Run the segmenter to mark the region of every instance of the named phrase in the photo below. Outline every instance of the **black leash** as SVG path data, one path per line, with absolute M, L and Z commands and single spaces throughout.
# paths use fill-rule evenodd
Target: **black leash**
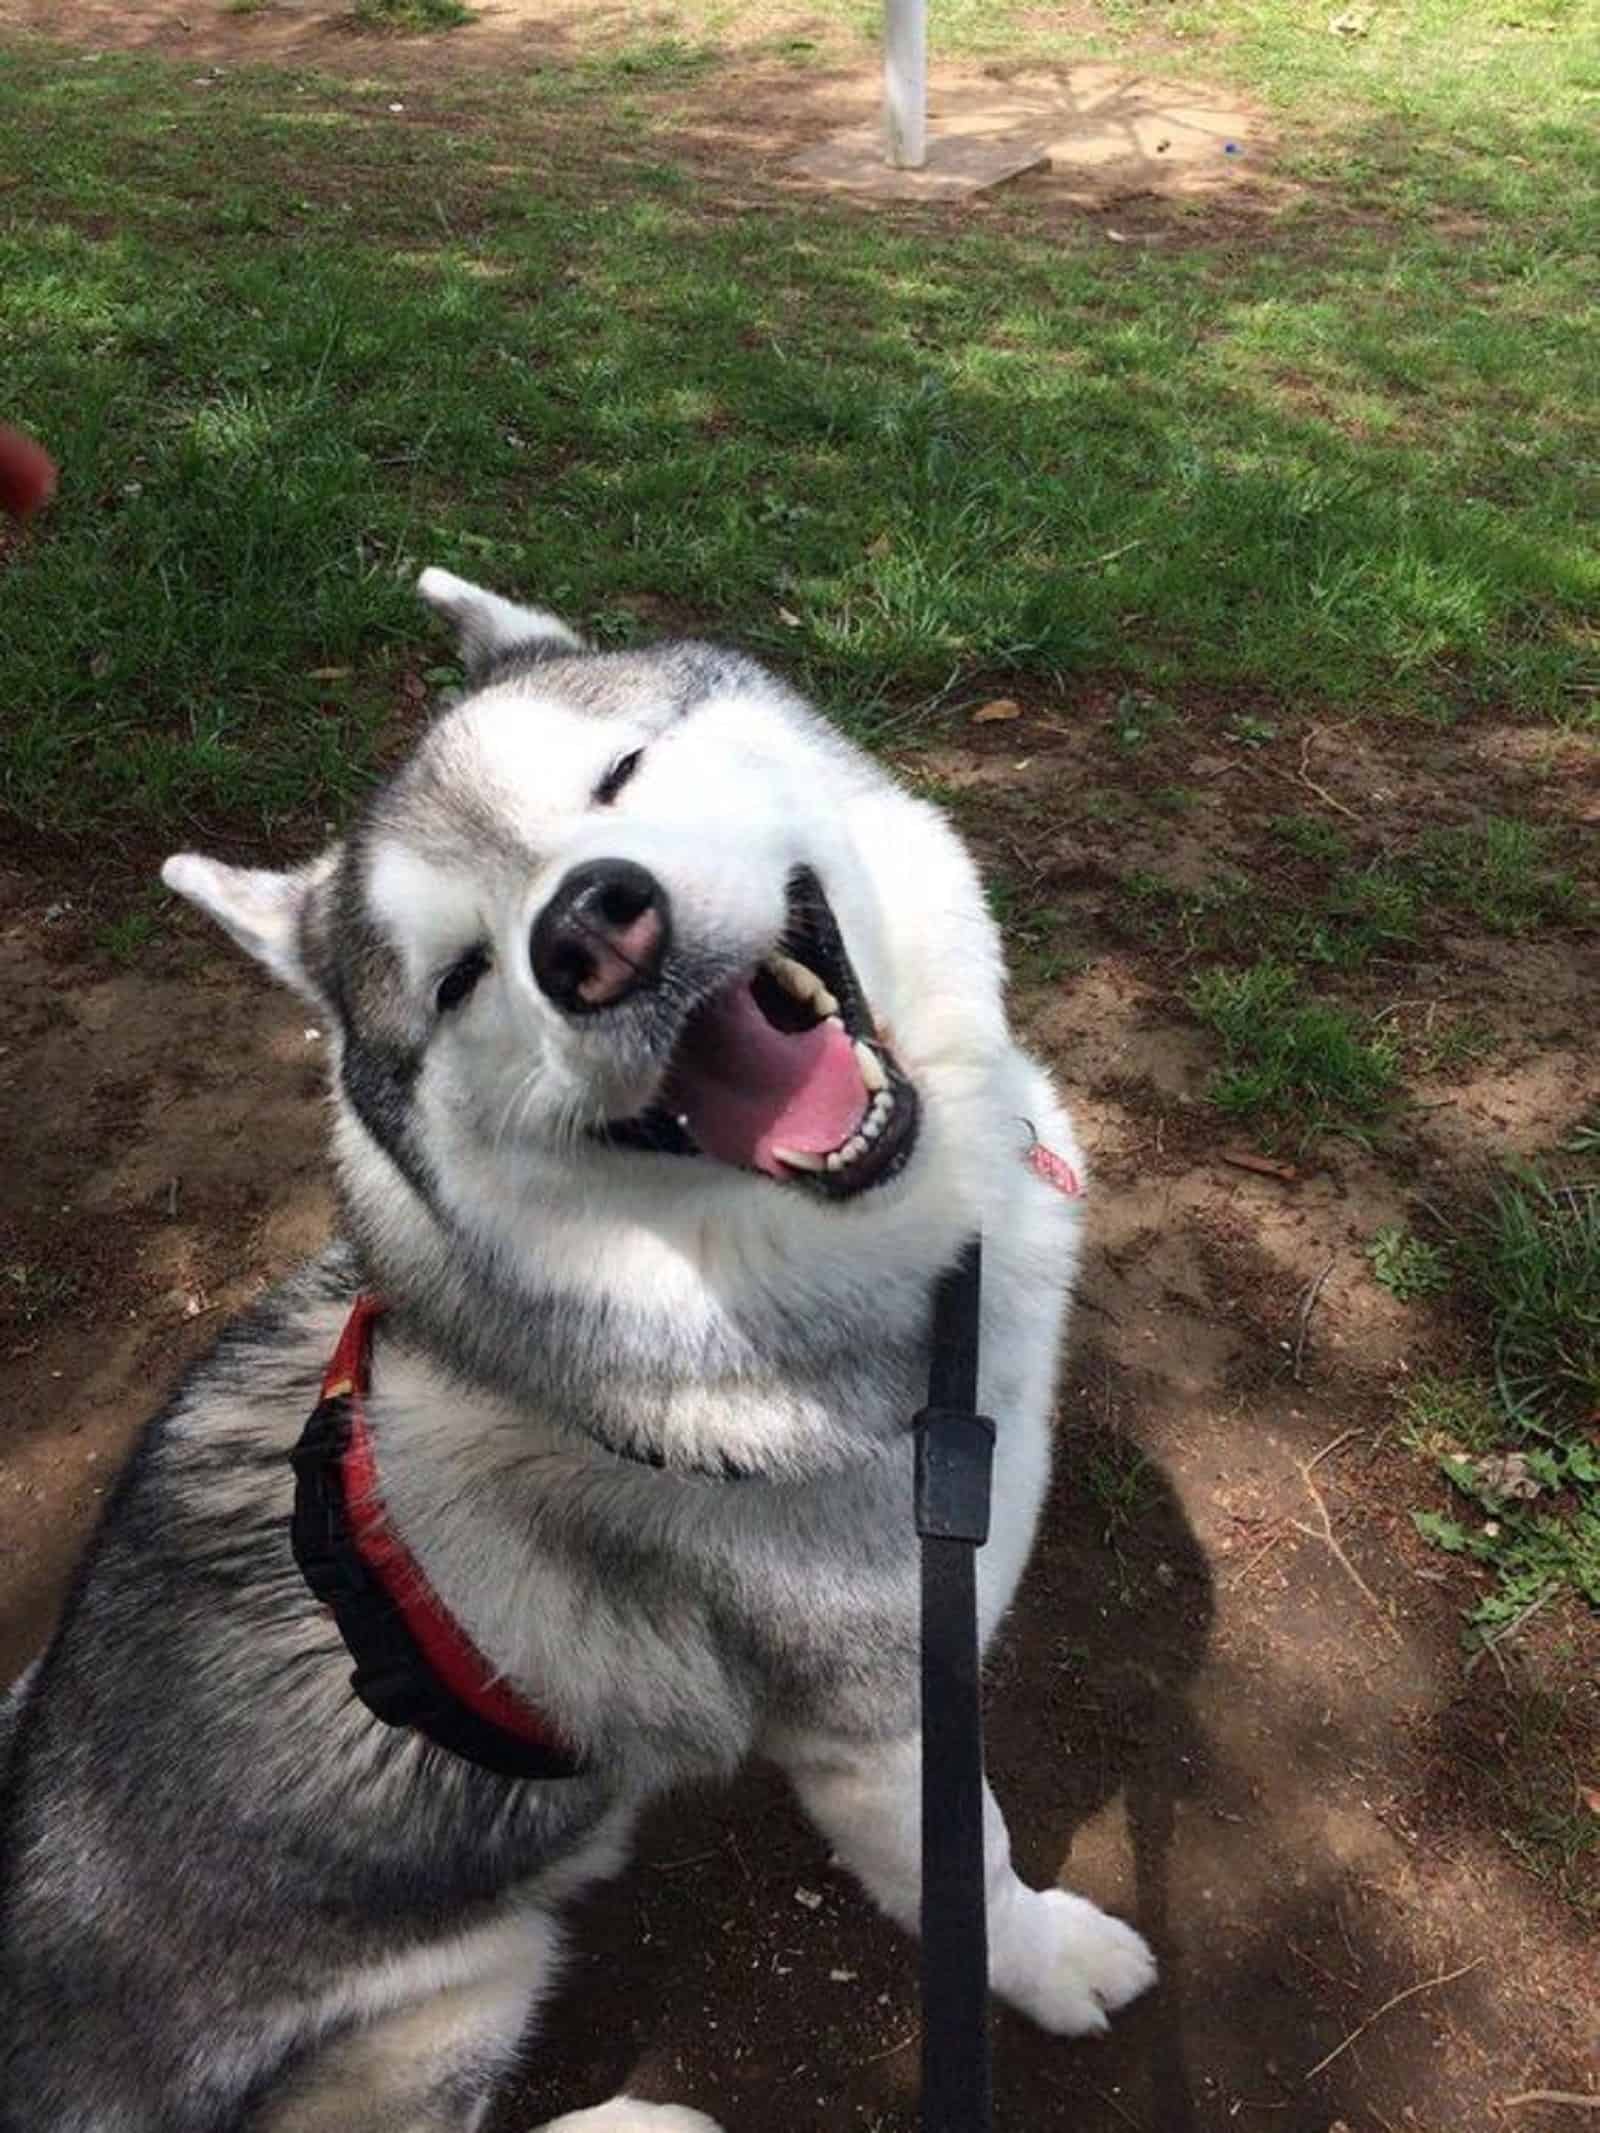
M 994 1423 L 976 1412 L 982 1243 L 975 1236 L 937 1286 L 934 1305 L 928 1406 L 916 1417 L 916 1521 L 921 1540 L 922 1834 L 922 2133 L 988 2133 L 992 2123 L 984 1860 L 982 1709 L 976 1603 L 976 1551 L 988 1537 Z

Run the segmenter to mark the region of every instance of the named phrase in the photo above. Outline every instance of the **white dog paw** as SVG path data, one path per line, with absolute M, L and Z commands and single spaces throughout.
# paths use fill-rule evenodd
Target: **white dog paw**
M 1058 1889 L 1044 1891 L 1020 1890 L 1007 1919 L 1003 1945 L 994 1950 L 990 1973 L 995 1991 L 1049 2032 L 1061 2035 L 1097 2033 L 1108 2029 L 1108 2017 L 1153 1985 L 1158 1970 L 1147 1944 L 1135 1930 L 1080 1897 Z
M 646 2102 L 620 2095 L 604 2104 L 566 2115 L 539 2128 L 536 2133 L 722 2133 L 717 2124 L 700 2112 L 684 2106 Z

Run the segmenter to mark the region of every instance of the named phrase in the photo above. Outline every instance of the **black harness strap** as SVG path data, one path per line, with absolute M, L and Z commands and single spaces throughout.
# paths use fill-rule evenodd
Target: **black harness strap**
M 992 2120 L 983 1822 L 983 1739 L 976 1601 L 976 1550 L 988 1537 L 994 1423 L 976 1413 L 982 1245 L 974 1237 L 938 1285 L 934 1306 L 928 1407 L 916 1417 L 916 1520 L 922 1540 L 922 2133 L 989 2133 Z

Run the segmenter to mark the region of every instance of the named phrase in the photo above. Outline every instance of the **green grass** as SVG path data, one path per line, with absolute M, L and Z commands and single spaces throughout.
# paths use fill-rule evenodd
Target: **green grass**
M 1442 1293 L 1449 1285 L 1451 1277 L 1449 1260 L 1443 1251 L 1399 1225 L 1387 1225 L 1376 1233 L 1366 1249 L 1374 1280 L 1398 1300 L 1406 1303 Z
M 1095 225 L 1034 227 L 1021 194 L 984 219 L 866 216 L 845 204 L 783 196 L 729 215 L 676 155 L 671 126 L 717 114 L 731 9 L 667 9 L 645 42 L 595 38 L 519 79 L 468 78 L 395 118 L 384 86 L 240 69 L 198 91 L 186 66 L 19 46 L 0 73 L 0 346 L 9 412 L 47 438 L 63 463 L 61 498 L 0 570 L 7 717 L 0 741 L 0 808 L 45 829 L 246 827 L 340 814 L 408 710 L 401 678 L 429 642 L 405 586 L 432 559 L 555 604 L 614 643 L 637 633 L 640 603 L 765 651 L 866 735 L 973 676 L 998 685 L 1115 672 L 1129 705 L 1172 704 L 1196 684 L 1247 687 L 1253 707 L 1216 738 L 1251 757 L 1307 705 L 1454 718 L 1480 707 L 1570 725 L 1594 717 L 1592 626 L 1600 585 L 1584 491 L 1596 449 L 1584 201 L 1600 167 L 1589 111 L 1595 73 L 1575 33 L 1521 42 L 1507 59 L 1489 7 L 1438 11 L 1352 55 L 1265 1 L 1216 8 L 1218 62 L 1271 93 L 1306 194 L 1247 237 L 1174 207 L 1168 243 L 1118 251 Z M 940 36 L 1034 37 L 1022 10 L 954 7 Z M 1181 10 L 1132 9 L 1111 23 L 1123 35 L 1181 28 Z
M 0 1326 L 26 1335 L 67 1306 L 78 1293 L 77 1277 L 42 1265 L 19 1260 L 0 1266 Z
M 1186 960 L 1256 954 L 1307 970 L 1358 971 L 1379 956 L 1396 962 L 1465 923 L 1508 936 L 1581 923 L 1593 912 L 1594 900 L 1571 868 L 1555 863 L 1556 833 L 1521 821 L 1491 816 L 1478 825 L 1433 831 L 1358 864 L 1350 837 L 1318 818 L 1291 814 L 1271 820 L 1270 839 L 1316 875 L 1296 880 L 1293 893 L 1263 896 L 1260 881 L 1245 872 L 1221 872 L 1197 887 L 1179 887 L 1154 872 L 1135 870 L 1121 882 L 1119 921 L 1137 939 L 1175 949 Z M 1424 1068 L 1464 1064 L 1482 1050 L 1482 1031 L 1464 1017 L 1445 1030 L 1432 1029 L 1417 1051 Z
M 1493 1358 L 1497 1388 L 1506 1411 L 1525 1429 L 1555 1434 L 1600 1417 L 1600 1185 L 1585 1178 L 1554 1180 L 1540 1169 L 1531 1168 L 1494 1189 L 1486 1214 L 1467 1232 L 1463 1247 L 1468 1284 L 1493 1327 Z
M 1484 1643 L 1567 1589 L 1600 1607 L 1600 1445 L 1594 1430 L 1600 1411 L 1600 1181 L 1570 1167 L 1562 1174 L 1528 1166 L 1492 1187 L 1483 1206 L 1460 1223 L 1450 1251 L 1482 1350 L 1481 1378 L 1423 1378 L 1408 1394 L 1402 1408 L 1409 1443 L 1438 1462 L 1453 1492 L 1449 1508 L 1414 1513 L 1418 1529 L 1436 1545 L 1485 1565 L 1493 1580 L 1469 1613 L 1469 1640 Z
M 1276 816 L 1270 825 L 1272 835 L 1289 850 L 1304 859 L 1329 864 L 1342 862 L 1349 857 L 1350 847 L 1348 838 L 1322 817 L 1302 814 Z
M 1436 900 L 1459 910 L 1493 932 L 1512 935 L 1528 932 L 1547 922 L 1559 922 L 1580 916 L 1585 902 L 1574 874 L 1551 863 L 1551 833 L 1513 819 L 1492 818 L 1464 829 L 1436 831 L 1425 841 L 1416 871 Z
M 1138 753 L 1152 740 L 1174 724 L 1178 716 L 1175 710 L 1144 690 L 1128 690 L 1119 695 L 1111 723 L 1113 736 L 1119 749 L 1128 754 Z
M 1299 975 L 1285 964 L 1263 961 L 1246 968 L 1216 967 L 1197 974 L 1187 990 L 1190 1007 L 1221 1039 L 1225 1062 L 1209 1084 L 1208 1099 L 1227 1115 L 1306 1140 L 1326 1131 L 1342 1131 L 1365 1138 L 1382 1116 L 1399 1076 L 1395 1042 L 1380 1029 L 1366 1027 L 1336 1003 L 1303 997 Z
M 474 19 L 472 11 L 458 0 L 353 0 L 352 13 L 354 19 L 361 27 L 416 32 L 423 32 L 457 27 Z
M 135 907 L 120 912 L 97 928 L 95 935 L 95 946 L 114 961 L 125 966 L 136 965 L 160 936 L 160 922 L 152 910 Z
M 1581 1917 L 1600 1921 L 1600 1818 L 1586 1796 L 1593 1792 L 1592 1732 L 1582 1687 L 1553 1689 L 1512 1678 L 1499 1684 L 1492 1729 L 1463 1715 L 1449 1729 L 1448 1750 L 1454 1780 L 1475 1798 L 1482 1823 L 1493 1830 L 1517 1859 Z
M 1057 909 L 1041 901 L 1036 889 L 996 866 L 989 868 L 986 877 L 986 890 L 992 914 L 1005 937 L 1008 964 L 1013 981 L 1027 986 L 1054 983 L 1074 968 L 1077 959 L 1064 933 L 1063 916 Z

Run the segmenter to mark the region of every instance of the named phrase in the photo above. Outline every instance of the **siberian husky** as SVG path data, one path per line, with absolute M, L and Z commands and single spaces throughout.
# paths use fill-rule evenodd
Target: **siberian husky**
M 468 685 L 333 849 L 286 874 L 175 856 L 163 876 L 314 1006 L 330 1032 L 341 1240 L 228 1331 L 148 1431 L 110 1507 L 52 1646 L 0 1718 L 0 2127 L 7 2133 L 454 2133 L 479 2126 L 558 1966 L 562 1903 L 621 1864 L 640 1807 L 663 1788 L 768 1756 L 884 1913 L 914 1932 L 919 1914 L 918 1580 L 908 1420 L 924 1401 L 932 1288 L 974 1229 L 985 1238 L 982 1407 L 998 1420 L 993 1536 L 980 1558 L 981 1633 L 992 1635 L 1024 1568 L 1046 1484 L 1057 1350 L 1078 1240 L 1079 1210 L 1027 1161 L 1035 1138 L 1076 1166 L 1071 1126 L 1045 1075 L 1007 1033 L 1000 948 L 972 865 L 950 827 L 754 662 L 700 643 L 595 653 L 555 619 L 431 569 L 418 589 L 458 630 Z M 348 1510 L 377 1519 L 391 1555 L 377 1583 L 428 1613 L 481 1670 L 472 1725 L 529 1713 L 556 1774 L 499 1770 L 357 1698 L 343 1618 L 320 1603 L 291 1550 L 292 1452 L 310 1411 L 362 1399 L 365 1468 Z M 1054 2033 L 1096 2031 L 1155 1976 L 1141 1938 L 1076 1895 L 1022 1884 L 992 1795 L 984 1801 L 992 1987 Z M 705 2133 L 698 2110 L 619 2097 L 556 2120 L 562 2133 Z

